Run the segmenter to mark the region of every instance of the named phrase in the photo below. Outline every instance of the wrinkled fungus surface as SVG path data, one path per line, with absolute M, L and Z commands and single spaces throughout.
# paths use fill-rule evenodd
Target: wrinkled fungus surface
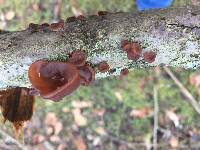
M 39 25 L 38 24 L 30 23 L 28 29 L 31 33 L 37 32 L 39 28 Z
M 50 30 L 53 31 L 57 31 L 65 29 L 64 28 L 64 20 L 61 20 L 57 23 L 52 23 L 50 26 Z
M 122 45 L 122 48 L 127 54 L 128 59 L 133 60 L 137 60 L 141 57 L 142 51 L 142 49 L 139 43 L 135 42 L 128 42 L 126 39 L 124 42 L 123 40 L 121 47 Z
M 98 68 L 100 72 L 104 73 L 108 71 L 109 71 L 110 68 L 107 62 L 105 61 L 101 62 L 100 61 L 100 65 L 99 63 Z
M 50 99 L 56 101 L 60 100 L 65 96 L 70 94 L 79 87 L 80 83 L 80 78 L 79 73 L 75 65 L 72 64 L 67 62 L 55 62 L 41 61 L 37 61 L 31 65 L 29 69 L 29 77 L 31 84 L 32 82 L 33 87 L 39 90 L 40 94 L 43 98 Z
M 122 69 L 120 73 L 120 77 L 121 79 L 127 76 L 128 76 L 129 71 L 126 67 L 125 69 Z
M 98 15 L 100 16 L 104 16 L 108 14 L 108 12 L 106 11 L 98 11 Z
M 156 57 L 156 53 L 152 51 L 148 51 L 150 52 L 146 52 L 142 55 L 144 56 L 144 60 L 149 63 L 150 63 L 154 62 Z
M 77 66 L 78 67 L 83 66 L 86 62 L 87 56 L 85 52 L 80 50 L 76 50 L 78 51 L 73 51 L 72 54 L 71 54 L 69 59 L 68 62 L 73 64 Z
M 86 64 L 85 65 L 78 68 L 81 79 L 81 85 L 86 86 L 90 85 L 95 79 L 95 71 L 90 65 Z
M 67 24 L 68 23 L 76 21 L 76 17 L 74 16 L 70 16 L 72 17 L 68 17 L 66 20 Z

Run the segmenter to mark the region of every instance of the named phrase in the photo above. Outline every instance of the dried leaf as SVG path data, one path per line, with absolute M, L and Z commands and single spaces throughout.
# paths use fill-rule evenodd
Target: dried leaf
M 61 144 L 59 144 L 56 150 L 67 150 L 67 144 L 63 143 Z
M 104 135 L 106 135 L 106 132 L 104 128 L 102 127 L 97 127 L 95 130 L 97 133 L 103 136 Z
M 196 87 L 199 87 L 200 85 L 200 74 L 192 74 L 191 76 L 190 74 L 189 80 L 190 84 Z
M 123 101 L 123 98 L 121 93 L 117 91 L 115 92 L 115 96 L 116 96 L 118 101 L 121 102 Z
M 11 10 L 7 12 L 5 16 L 6 20 L 12 20 L 15 16 L 15 12 Z
M 54 131 L 54 134 L 58 135 L 62 130 L 63 129 L 63 125 L 61 121 L 59 121 L 55 114 L 56 113 L 49 112 L 45 118 L 45 119 L 44 123 L 49 126 L 53 127 Z
M 81 108 L 79 109 L 90 107 L 92 106 L 92 103 L 89 101 L 72 101 L 72 106 L 75 108 Z
M 132 117 L 141 118 L 145 118 L 151 116 L 153 114 L 153 110 L 151 108 L 147 107 L 139 109 L 134 109 L 130 112 L 130 116 Z
M 87 124 L 87 119 L 81 114 L 81 110 L 77 108 L 78 109 L 75 109 L 72 111 L 76 125 L 79 126 L 86 126 Z
M 173 136 L 173 138 L 172 136 L 169 142 L 171 147 L 173 148 L 177 148 L 179 146 L 179 142 L 178 138 L 177 138 Z
M 66 113 L 70 112 L 70 109 L 66 107 L 63 107 L 62 110 L 65 114 Z
M 6 0 L 0 0 L 0 4 L 1 6 L 4 5 L 5 1 Z
M 60 143 L 61 141 L 60 137 L 56 135 L 54 135 L 50 137 L 50 141 L 54 143 Z
M 165 112 L 167 117 L 172 121 L 173 121 L 173 122 L 175 126 L 175 127 L 179 127 L 180 125 L 179 121 L 179 117 L 176 115 L 174 111 L 168 110 Z
M 45 138 L 43 135 L 39 134 L 34 134 L 32 140 L 33 144 L 37 144 L 42 142 L 46 139 Z
M 196 6 L 200 6 L 200 0 L 191 0 L 192 5 Z
M 87 148 L 86 144 L 84 140 L 81 136 L 76 136 L 74 139 L 74 143 L 76 147 L 77 150 L 87 150 Z
M 103 117 L 106 111 L 105 109 L 96 109 L 93 111 L 95 115 L 99 115 L 97 116 Z

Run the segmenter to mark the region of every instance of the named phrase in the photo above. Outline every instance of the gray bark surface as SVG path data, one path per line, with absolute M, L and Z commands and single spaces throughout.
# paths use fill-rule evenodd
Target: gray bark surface
M 22 31 L 12 32 L 0 31 L 0 89 L 6 88 L 8 86 L 13 86 L 30 87 L 30 83 L 28 79 L 27 72 L 29 67 L 34 61 L 42 59 L 53 60 L 67 60 L 69 53 L 75 50 L 81 49 L 85 51 L 88 56 L 87 61 L 95 66 L 102 61 L 107 61 L 111 68 L 112 72 L 100 73 L 97 69 L 96 79 L 103 78 L 112 75 L 119 75 L 120 71 L 124 68 L 134 69 L 137 68 L 152 67 L 160 65 L 197 69 L 200 65 L 200 7 L 188 7 L 186 8 L 172 8 L 160 10 L 154 10 L 142 12 L 124 13 L 110 13 L 105 16 L 88 16 L 84 22 L 79 20 L 69 23 L 65 22 L 64 30 L 58 31 L 48 31 L 46 32 L 40 31 L 32 33 L 27 29 Z M 136 61 L 132 60 L 128 60 L 126 53 L 121 49 L 121 42 L 126 39 L 133 41 L 139 42 L 142 48 L 142 53 L 149 51 L 154 51 L 157 55 L 155 61 L 152 63 L 148 63 L 144 61 L 143 57 Z

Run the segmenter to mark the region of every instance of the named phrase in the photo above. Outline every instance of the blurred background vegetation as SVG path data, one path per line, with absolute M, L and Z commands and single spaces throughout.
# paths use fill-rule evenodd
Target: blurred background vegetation
M 117 149 L 123 150 L 130 149 L 147 149 L 152 142 L 153 137 L 154 119 L 153 112 L 154 110 L 155 98 L 158 99 L 159 106 L 158 123 L 159 128 L 158 133 L 158 145 L 164 149 L 183 147 L 198 145 L 200 140 L 200 118 L 181 91 L 174 82 L 163 69 L 159 68 L 133 70 L 129 74 L 127 78 L 119 79 L 119 77 L 110 77 L 106 79 L 96 81 L 91 87 L 82 87 L 74 93 L 57 103 L 42 99 L 38 97 L 36 103 L 34 117 L 25 127 L 25 144 L 34 149 L 67 149 L 71 150 L 76 149 L 80 150 L 91 149 L 91 150 L 98 149 L 106 150 Z M 111 12 L 126 11 L 136 11 L 136 5 L 134 0 L 54 0 L 0 0 L 0 29 L 13 31 L 26 29 L 30 22 L 41 24 L 45 22 L 52 22 L 82 13 L 85 15 L 95 14 L 99 10 L 105 10 Z M 186 70 L 179 68 L 173 69 L 174 74 L 196 99 L 199 103 L 200 89 L 200 76 L 196 70 Z M 194 4 L 198 4 L 198 0 L 175 0 L 172 7 L 176 7 Z M 6 131 L 12 135 L 12 130 L 7 127 L 11 125 L 6 122 L 6 127 L 2 125 L 2 129 Z M 51 127 L 55 128 L 55 134 L 51 135 Z M 154 88 L 158 94 L 157 97 Z

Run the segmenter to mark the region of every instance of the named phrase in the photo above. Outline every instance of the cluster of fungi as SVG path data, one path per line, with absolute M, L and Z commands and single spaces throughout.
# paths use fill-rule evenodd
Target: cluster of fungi
M 33 108 L 35 100 L 34 96 L 39 95 L 45 99 L 50 99 L 54 101 L 60 101 L 64 97 L 72 93 L 81 86 L 87 86 L 94 82 L 96 73 L 95 70 L 87 60 L 87 54 L 82 50 L 76 50 L 69 54 L 69 59 L 66 61 L 56 61 L 38 60 L 31 64 L 28 73 L 29 78 L 32 85 L 32 89 L 21 87 L 14 87 L 8 89 L 4 91 L 0 91 L 0 105 L 2 109 L 2 113 L 5 120 L 4 121 L 8 120 L 12 122 L 17 132 L 21 128 L 23 127 L 23 122 L 31 119 L 33 112 L 34 108 Z M 152 51 L 144 52 L 142 55 L 142 48 L 138 42 L 131 42 L 127 40 L 123 40 L 121 46 L 122 50 L 127 53 L 127 58 L 131 60 L 136 61 L 143 55 L 144 61 L 148 63 L 154 62 L 156 57 L 156 53 Z M 28 30 L 32 33 L 40 31 L 60 31 L 64 30 L 64 21 L 62 20 L 57 23 L 47 24 L 49 23 L 44 23 L 40 25 L 31 23 L 29 26 Z M 102 74 L 110 70 L 110 65 L 105 61 L 103 61 L 98 64 L 98 69 Z M 77 17 L 69 17 L 66 21 L 67 23 L 79 20 L 83 21 L 87 18 L 81 15 Z M 129 71 L 127 68 L 121 69 L 120 78 L 128 75 Z M 107 14 L 107 12 L 99 11 L 97 16 L 103 16 Z
M 69 58 L 67 62 L 54 61 L 50 61 L 40 60 L 35 62 L 30 66 L 28 74 L 30 81 L 32 84 L 33 88 L 30 93 L 37 94 L 37 93 L 45 99 L 50 99 L 54 101 L 58 101 L 60 100 L 67 95 L 71 94 L 74 91 L 81 85 L 83 86 L 87 86 L 91 84 L 95 79 L 95 70 L 86 62 L 87 56 L 85 52 L 81 50 L 77 50 L 71 53 Z

